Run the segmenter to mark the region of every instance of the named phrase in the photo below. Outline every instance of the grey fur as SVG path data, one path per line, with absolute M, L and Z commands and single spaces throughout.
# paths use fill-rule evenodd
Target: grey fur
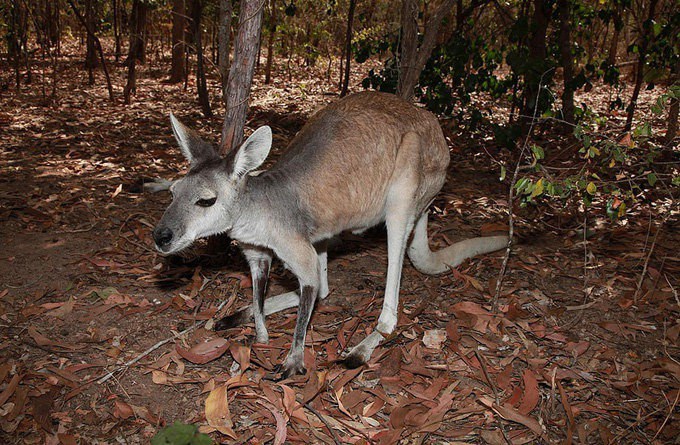
M 253 313 L 258 341 L 267 341 L 268 336 L 264 320 L 265 315 L 298 304 L 298 317 L 291 349 L 283 365 L 283 377 L 304 371 L 303 355 L 306 330 L 316 298 L 328 295 L 326 268 L 326 241 L 342 231 L 361 231 L 385 221 L 388 231 L 388 273 L 383 307 L 376 330 L 350 352 L 347 363 L 354 366 L 366 362 L 375 348 L 396 326 L 402 263 L 410 233 L 417 226 L 408 254 L 419 270 L 426 273 L 440 273 L 468 257 L 502 248 L 507 242 L 507 237 L 478 238 L 461 242 L 439 252 L 431 252 L 427 243 L 427 208 L 444 183 L 449 161 L 449 151 L 437 119 L 429 113 L 395 97 L 384 93 L 363 92 L 335 102 L 313 116 L 291 143 L 288 150 L 270 170 L 255 176 L 248 175 L 263 162 L 271 144 L 271 131 L 267 128 L 257 130 L 240 148 L 221 159 L 194 133 L 172 117 L 173 128 L 183 152 L 192 165 L 189 173 L 170 187 L 175 197 L 154 232 L 158 249 L 166 253 L 177 252 L 198 238 L 225 232 L 241 243 L 254 279 Z M 279 257 L 300 281 L 299 296 L 287 294 L 264 300 L 269 265 L 273 256 Z M 238 317 L 248 318 L 248 310 Z

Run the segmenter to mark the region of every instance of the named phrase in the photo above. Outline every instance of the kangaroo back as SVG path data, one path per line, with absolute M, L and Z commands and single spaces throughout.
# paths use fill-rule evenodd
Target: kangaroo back
M 363 92 L 333 103 L 315 114 L 291 142 L 288 150 L 265 176 L 270 175 L 282 184 L 294 185 L 304 212 L 308 212 L 315 224 L 312 236 L 314 240 L 346 230 L 362 230 L 385 220 L 387 199 L 390 187 L 402 174 L 398 160 L 406 135 L 419 141 L 414 161 L 418 163 L 420 172 L 415 186 L 420 195 L 415 204 L 421 212 L 443 185 L 450 157 L 447 144 L 437 120 L 432 114 L 390 94 L 371 92 Z

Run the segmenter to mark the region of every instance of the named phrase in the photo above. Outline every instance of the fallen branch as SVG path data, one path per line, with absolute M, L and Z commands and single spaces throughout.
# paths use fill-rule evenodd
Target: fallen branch
M 196 323 L 190 327 L 172 336 L 157 343 L 146 350 L 136 357 L 121 365 L 101 377 L 97 378 L 96 382 L 100 384 L 104 383 L 110 379 L 114 374 L 122 371 L 135 364 L 148 355 L 162 346 L 204 325 L 209 320 L 205 320 Z M 216 314 L 220 312 L 220 311 L 229 300 L 224 300 L 218 307 Z
M 342 443 L 333 429 L 329 422 L 325 419 L 323 415 L 314 409 L 309 403 L 304 403 L 304 407 L 314 414 L 324 424 L 331 434 L 334 442 L 337 445 L 342 445 Z

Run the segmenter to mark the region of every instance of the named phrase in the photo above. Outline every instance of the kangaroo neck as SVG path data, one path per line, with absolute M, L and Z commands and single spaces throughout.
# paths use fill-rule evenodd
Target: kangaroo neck
M 277 175 L 264 174 L 260 176 L 247 177 L 243 190 L 234 209 L 234 222 L 231 232 L 231 237 L 237 241 L 259 246 L 271 248 L 284 236 L 293 232 L 306 231 L 305 224 L 301 221 L 303 213 L 299 207 L 299 201 L 291 195 L 290 188 Z

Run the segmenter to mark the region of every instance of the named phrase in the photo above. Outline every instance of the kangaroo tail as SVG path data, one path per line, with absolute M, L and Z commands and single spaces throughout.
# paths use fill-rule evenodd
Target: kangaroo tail
M 499 236 L 481 237 L 464 240 L 435 252 L 430 251 L 427 232 L 428 213 L 424 212 L 418 220 L 414 229 L 412 240 L 408 250 L 408 255 L 415 268 L 420 272 L 431 275 L 441 274 L 458 265 L 466 259 L 482 254 L 492 252 L 506 247 L 508 242 L 508 236 Z

